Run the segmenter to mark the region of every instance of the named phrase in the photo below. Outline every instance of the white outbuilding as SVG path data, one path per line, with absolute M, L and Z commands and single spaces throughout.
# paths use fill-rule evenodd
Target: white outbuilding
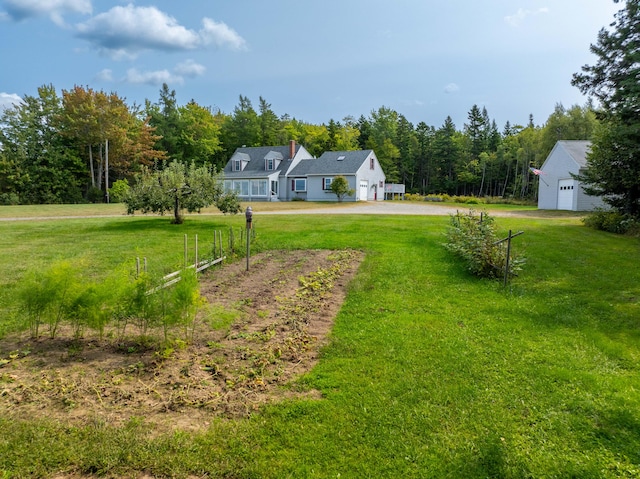
M 581 140 L 562 140 L 557 142 L 538 172 L 539 180 L 538 209 L 551 210 L 589 211 L 606 206 L 601 198 L 587 195 L 578 181 L 571 176 L 582 174 L 588 168 L 587 157 L 591 145 L 591 141 Z

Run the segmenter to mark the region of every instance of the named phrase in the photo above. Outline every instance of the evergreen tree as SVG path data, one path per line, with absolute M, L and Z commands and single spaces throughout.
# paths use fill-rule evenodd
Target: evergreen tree
M 278 133 L 280 126 L 278 117 L 272 109 L 270 104 L 262 97 L 259 97 L 259 102 L 260 144 L 263 146 L 274 146 L 278 144 L 277 141 Z
M 619 211 L 635 218 L 640 218 L 640 83 L 638 79 L 640 75 L 640 0 L 626 0 L 623 9 L 616 14 L 611 31 L 603 29 L 599 32 L 596 44 L 592 44 L 590 50 L 597 58 L 595 65 L 584 65 L 581 73 L 574 74 L 572 84 L 598 100 L 601 106 L 599 117 L 602 123 L 594 138 L 586 172 L 579 176 L 588 194 L 602 195 L 605 202 Z

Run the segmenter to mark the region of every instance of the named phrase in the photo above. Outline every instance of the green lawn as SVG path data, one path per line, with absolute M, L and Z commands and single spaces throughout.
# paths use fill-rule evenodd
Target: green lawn
M 53 422 L 0 419 L 0 477 L 22 477 L 55 476 L 61 473 L 130 476 L 140 474 L 171 477 L 290 478 L 398 478 L 402 477 L 499 478 L 595 478 L 640 477 L 640 241 L 586 229 L 574 218 L 532 219 L 496 218 L 498 229 L 526 231 L 513 243 L 529 260 L 506 291 L 500 283 L 472 278 L 442 247 L 448 217 L 269 215 L 257 218 L 255 250 L 311 248 L 360 248 L 367 253 L 317 367 L 299 381 L 298 387 L 321 390 L 321 400 L 298 400 L 268 406 L 247 420 L 213 420 L 207 432 L 158 435 L 140 419 L 118 429 L 98 422 L 81 428 Z M 1 335 L 15 326 L 12 317 L 17 283 L 28 268 L 62 258 L 82 258 L 97 278 L 126 260 L 132 267 L 136 256 L 147 257 L 151 268 L 167 268 L 181 260 L 184 234 L 199 235 L 201 246 L 215 229 L 243 226 L 244 217 L 204 216 L 189 218 L 183 226 L 170 226 L 168 217 L 126 217 L 10 222 L 0 222 L 0 283 Z

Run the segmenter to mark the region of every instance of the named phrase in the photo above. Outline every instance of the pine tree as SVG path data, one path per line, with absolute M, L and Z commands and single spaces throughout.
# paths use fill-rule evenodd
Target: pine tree
M 624 8 L 615 15 L 616 20 L 611 24 L 611 30 L 603 29 L 599 32 L 596 44 L 592 44 L 590 50 L 598 59 L 595 65 L 584 65 L 581 73 L 574 74 L 572 84 L 586 94 L 593 96 L 599 101 L 601 109 L 598 113 L 601 125 L 595 135 L 588 161 L 589 169 L 578 177 L 584 184 L 586 193 L 602 196 L 605 202 L 617 210 L 635 218 L 640 218 L 640 80 L 640 0 L 625 0 Z M 614 0 L 617 4 L 623 0 Z

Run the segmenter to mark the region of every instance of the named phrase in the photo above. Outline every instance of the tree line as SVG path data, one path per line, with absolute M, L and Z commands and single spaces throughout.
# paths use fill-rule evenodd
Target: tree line
M 145 168 L 161 167 L 173 161 L 221 170 L 237 147 L 283 145 L 294 139 L 317 157 L 325 151 L 374 149 L 389 183 L 403 183 L 410 193 L 511 197 L 532 200 L 537 193 L 537 179 L 529 168 L 540 166 L 558 139 L 591 139 L 599 122 L 591 102 L 566 108 L 560 102 L 543 125 L 536 125 L 531 115 L 527 125 L 507 123 L 500 129 L 485 109 L 473 104 L 465 122 L 460 128 L 448 116 L 439 128 L 422 122 L 415 125 L 399 112 L 384 106 L 358 118 L 350 117 L 321 124 L 308 123 L 286 115 L 278 115 L 264 98 L 260 97 L 257 110 L 248 97 L 240 95 L 238 103 L 230 114 L 200 105 L 194 99 L 183 105 L 178 104 L 175 91 L 163 84 L 157 101 L 146 100 L 144 105 L 129 104 L 117 94 L 80 86 L 58 93 L 53 85 L 42 85 L 34 96 L 26 95 L 21 103 L 5 110 L 0 117 L 0 204 L 82 203 L 106 201 L 108 189 L 118 180 L 130 181 Z

